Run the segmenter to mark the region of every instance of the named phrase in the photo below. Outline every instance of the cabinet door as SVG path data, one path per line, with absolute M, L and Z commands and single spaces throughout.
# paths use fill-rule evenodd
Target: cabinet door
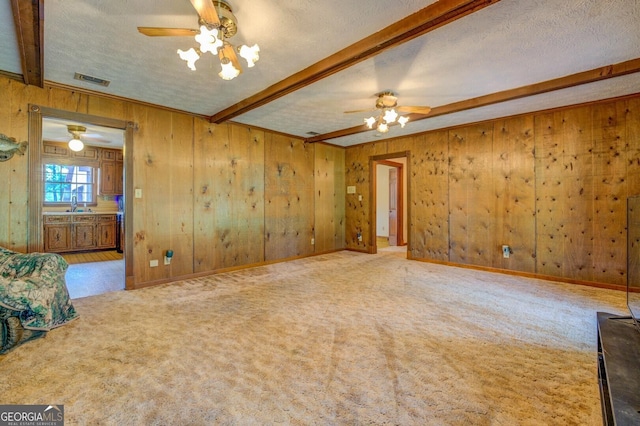
M 80 250 L 87 249 L 85 250 L 96 248 L 96 244 L 95 233 L 96 228 L 94 223 L 90 223 L 84 224 L 80 223 L 76 223 L 74 226 L 74 241 L 73 248 Z
M 104 195 L 114 195 L 116 187 L 115 176 L 115 162 L 111 161 L 104 161 L 101 163 L 100 176 L 100 193 Z
M 124 175 L 123 174 L 123 162 L 116 162 L 115 165 L 115 173 L 114 178 L 116 185 L 115 194 L 119 195 L 123 194 Z
M 97 224 L 98 236 L 98 248 L 115 248 L 116 232 L 116 222 L 106 222 Z
M 67 144 L 63 143 L 59 143 L 46 141 L 43 141 L 42 149 L 43 147 L 42 153 L 43 157 L 59 157 L 68 158 L 71 152 Z
M 53 224 L 44 226 L 44 252 L 64 252 L 72 249 L 72 239 L 71 234 L 72 224 Z
M 80 151 L 76 152 L 72 152 L 71 156 L 78 158 L 82 158 L 90 160 L 98 160 L 98 156 L 99 148 L 85 145 L 85 147 Z

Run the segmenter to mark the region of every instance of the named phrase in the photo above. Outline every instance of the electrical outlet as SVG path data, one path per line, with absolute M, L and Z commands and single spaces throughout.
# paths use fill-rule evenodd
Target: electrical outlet
M 315 238 L 311 238 L 311 245 L 315 245 Z
M 153 259 L 155 260 L 150 260 L 150 267 L 157 267 L 159 263 L 157 259 Z
M 503 258 L 509 258 L 511 253 L 511 251 L 510 246 L 506 245 L 503 245 L 502 248 L 503 254 Z

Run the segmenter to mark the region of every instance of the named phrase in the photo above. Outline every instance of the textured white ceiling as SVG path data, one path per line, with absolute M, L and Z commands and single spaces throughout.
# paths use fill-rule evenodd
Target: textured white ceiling
M 190 71 L 175 52 L 196 45 L 189 37 L 147 37 L 138 33 L 136 26 L 197 27 L 197 16 L 188 0 L 109 0 L 46 0 L 44 27 L 44 80 L 84 88 L 200 114 L 212 115 L 425 7 L 434 1 L 339 1 L 281 0 L 276 3 L 265 0 L 230 0 L 240 27 L 232 43 L 257 43 L 261 46 L 260 61 L 233 81 L 223 81 L 218 77 L 219 63 L 214 57 L 203 57 L 197 64 L 197 71 Z M 399 96 L 399 104 L 437 106 L 544 81 L 640 57 L 640 0 L 619 0 L 608 2 L 597 0 L 502 0 L 495 4 L 249 112 L 236 117 L 233 121 L 308 138 L 307 132 L 325 133 L 359 125 L 367 114 L 343 114 L 345 110 L 373 108 L 377 91 L 394 90 Z M 636 74 L 410 123 L 403 130 L 395 127 L 383 137 L 373 131 L 327 141 L 345 146 L 469 122 L 640 92 L 640 79 Z M 21 73 L 9 1 L 0 4 L 0 70 Z M 106 89 L 72 79 L 75 71 L 112 81 Z

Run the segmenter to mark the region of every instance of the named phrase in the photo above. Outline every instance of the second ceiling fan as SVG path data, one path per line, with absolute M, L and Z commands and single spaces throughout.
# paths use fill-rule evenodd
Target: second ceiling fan
M 397 112 L 404 112 L 415 113 L 425 115 L 431 111 L 431 108 L 427 106 L 399 106 L 397 103 L 397 97 L 392 91 L 386 91 L 376 94 L 377 97 L 374 109 L 369 109 L 345 111 L 345 113 L 357 113 L 371 111 L 379 111 L 379 115 L 370 117 L 363 120 L 370 130 L 374 128 L 380 133 L 386 133 L 389 129 L 389 125 L 397 123 L 402 127 L 408 122 L 409 118 L 406 116 L 402 116 Z

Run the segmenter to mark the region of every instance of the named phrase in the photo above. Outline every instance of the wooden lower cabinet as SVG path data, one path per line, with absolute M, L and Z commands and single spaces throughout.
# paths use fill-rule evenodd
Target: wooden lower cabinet
M 83 223 L 74 224 L 72 231 L 73 239 L 73 249 L 78 250 L 88 250 L 96 248 L 95 228 L 95 224 Z
M 51 225 L 45 225 L 44 240 L 44 252 L 63 252 L 72 250 L 71 224 L 53 224 Z
M 44 215 L 44 252 L 59 252 L 82 251 L 101 249 L 108 249 L 116 247 L 116 214 L 75 214 L 71 215 Z
M 97 232 L 97 244 L 98 248 L 116 248 L 116 236 L 117 230 L 115 216 L 111 219 L 107 218 L 101 218 L 104 220 L 99 220 L 96 226 Z

